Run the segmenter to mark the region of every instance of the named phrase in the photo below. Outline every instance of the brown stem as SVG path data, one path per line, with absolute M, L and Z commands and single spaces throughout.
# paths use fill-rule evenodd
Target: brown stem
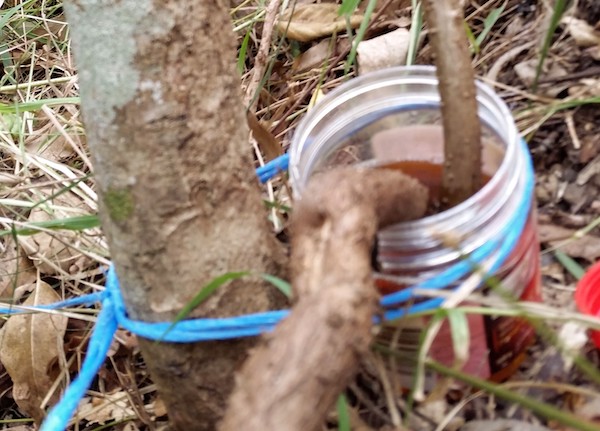
M 248 107 L 248 111 L 255 113 L 258 99 L 255 95 L 262 79 L 267 65 L 268 55 L 271 44 L 272 35 L 274 30 L 276 20 L 281 2 L 280 0 L 270 0 L 266 10 L 266 15 L 263 27 L 259 49 L 257 53 L 251 79 L 246 89 L 244 100 L 244 104 Z
M 251 355 L 237 379 L 237 385 L 220 429 L 226 431 L 243 429 L 247 431 L 261 430 L 298 431 L 318 429 L 337 397 L 357 371 L 360 359 L 371 343 L 373 319 L 377 306 L 378 295 L 371 278 L 370 254 L 375 233 L 380 228 L 391 223 L 420 217 L 424 214 L 427 203 L 427 190 L 414 179 L 395 171 L 341 168 L 323 174 L 311 182 L 303 198 L 294 210 L 292 246 L 292 282 L 299 299 L 290 316 L 281 323 Z
M 465 200 L 477 191 L 481 185 L 481 135 L 479 119 L 477 113 L 476 90 L 468 43 L 464 29 L 462 8 L 459 0 L 424 0 L 425 17 L 430 27 L 430 37 L 435 53 L 444 129 L 444 166 L 442 182 L 443 200 L 447 206 L 453 206 Z

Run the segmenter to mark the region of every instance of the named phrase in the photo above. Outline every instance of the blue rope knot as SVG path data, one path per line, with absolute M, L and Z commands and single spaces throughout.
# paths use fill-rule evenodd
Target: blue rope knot
M 65 429 L 84 395 L 104 362 L 116 331 L 120 326 L 141 337 L 175 343 L 187 343 L 211 340 L 220 340 L 258 335 L 273 329 L 275 325 L 289 314 L 289 310 L 278 310 L 227 318 L 206 318 L 183 320 L 173 326 L 171 322 L 144 322 L 128 318 L 115 270 L 112 264 L 107 273 L 105 291 L 71 299 L 39 308 L 63 308 L 100 302 L 101 310 L 89 341 L 89 346 L 79 374 L 66 389 L 61 400 L 49 413 L 41 427 L 41 431 L 55 431 Z M 381 301 L 385 320 L 393 320 L 411 314 L 436 308 L 442 304 L 444 298 L 425 299 L 416 303 L 412 303 L 418 297 L 414 291 L 421 289 L 439 290 L 448 287 L 473 271 L 473 265 L 491 260 L 490 274 L 499 269 L 516 245 L 527 221 L 532 202 L 534 182 L 533 166 L 525 143 L 521 141 L 521 149 L 526 155 L 526 180 L 523 200 L 504 229 L 492 240 L 473 252 L 468 259 L 459 262 L 426 281 L 383 297 Z M 275 175 L 286 170 L 290 161 L 286 154 L 256 170 L 261 182 L 266 182 Z M 12 313 L 16 310 L 0 310 L 0 312 Z

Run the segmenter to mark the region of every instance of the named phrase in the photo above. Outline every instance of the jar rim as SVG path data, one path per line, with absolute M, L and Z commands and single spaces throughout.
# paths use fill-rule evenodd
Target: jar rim
M 290 153 L 290 177 L 296 199 L 301 198 L 302 189 L 310 175 L 302 176 L 299 170 L 299 165 L 307 136 L 324 117 L 345 102 L 376 87 L 400 84 L 416 83 L 417 81 L 437 87 L 436 67 L 427 65 L 399 66 L 370 73 L 353 79 L 341 85 L 332 91 L 304 117 L 298 126 L 292 141 Z M 447 210 L 415 220 L 401 223 L 393 226 L 388 230 L 410 230 L 427 228 L 453 218 L 458 214 L 472 207 L 482 198 L 498 187 L 498 183 L 506 176 L 511 164 L 515 163 L 516 153 L 519 148 L 517 144 L 518 134 L 510 112 L 500 97 L 487 85 L 480 81 L 476 81 L 477 99 L 481 119 L 481 111 L 482 107 L 491 113 L 498 125 L 488 124 L 502 141 L 505 148 L 505 153 L 498 169 L 481 189 L 459 204 Z

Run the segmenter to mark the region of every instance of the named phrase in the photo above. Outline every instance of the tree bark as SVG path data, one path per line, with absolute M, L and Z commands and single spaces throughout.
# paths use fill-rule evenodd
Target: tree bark
M 476 91 L 474 73 L 471 63 L 471 57 L 468 47 L 468 42 L 464 28 L 463 8 L 460 0 L 423 0 L 425 16 L 430 29 L 430 38 L 433 48 L 439 84 L 444 133 L 444 166 L 442 180 L 442 199 L 444 204 L 449 207 L 457 205 L 471 196 L 481 187 L 481 127 L 477 111 Z
M 65 3 L 80 80 L 82 107 L 100 201 L 100 213 L 130 317 L 147 321 L 169 321 L 210 279 L 229 271 L 253 270 L 282 276 L 285 258 L 268 225 L 247 142 L 248 132 L 235 67 L 235 46 L 225 1 L 165 0 L 73 0 Z M 167 408 L 173 425 L 180 430 L 211 430 L 222 416 L 235 373 L 253 339 L 179 345 L 141 340 L 142 352 Z M 284 297 L 259 280 L 243 279 L 220 289 L 194 313 L 206 317 L 231 316 L 281 307 Z
M 294 290 L 299 299 L 290 316 L 282 322 L 252 354 L 240 373 L 237 386 L 220 429 L 224 431 L 262 431 L 267 430 L 290 431 L 308 431 L 320 429 L 330 408 L 358 370 L 360 359 L 367 352 L 372 340 L 373 318 L 376 314 L 378 294 L 372 280 L 371 251 L 376 230 L 392 223 L 418 218 L 424 215 L 427 205 L 427 189 L 416 180 L 392 170 L 358 170 L 351 168 L 343 168 L 323 174 L 312 181 L 294 211 L 291 261 Z

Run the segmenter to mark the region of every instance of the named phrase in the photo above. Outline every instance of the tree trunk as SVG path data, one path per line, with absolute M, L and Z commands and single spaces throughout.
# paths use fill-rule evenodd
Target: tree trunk
M 163 321 L 171 319 L 213 277 L 231 271 L 252 270 L 281 275 L 284 267 L 284 256 L 268 226 L 247 142 L 248 135 L 236 72 L 234 40 L 225 2 L 185 0 L 155 2 L 151 0 L 72 0 L 64 6 L 69 21 L 81 87 L 82 106 L 100 199 L 101 217 L 130 317 L 147 321 Z M 233 385 L 233 375 L 255 340 L 242 340 L 188 344 L 141 342 L 142 352 L 176 429 L 185 430 L 212 430 L 225 409 L 225 402 Z M 282 306 L 283 297 L 260 281 L 245 278 L 220 289 L 194 313 L 210 317 L 238 315 Z

